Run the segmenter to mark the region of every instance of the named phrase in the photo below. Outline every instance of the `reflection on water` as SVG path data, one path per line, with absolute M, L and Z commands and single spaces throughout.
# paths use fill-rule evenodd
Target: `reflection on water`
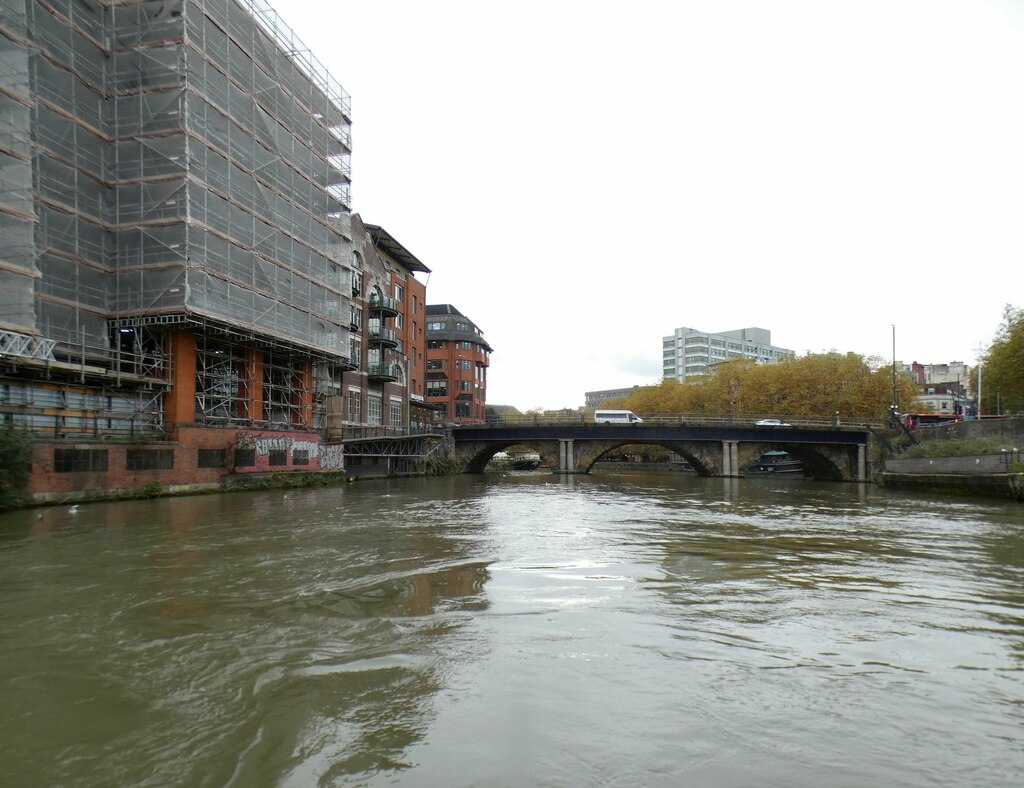
M 5 778 L 12 785 L 582 785 L 1016 785 L 1024 765 L 1024 544 L 1019 505 L 919 498 L 868 487 L 785 480 L 700 479 L 682 475 L 565 477 L 510 472 L 483 476 L 372 482 L 335 489 L 232 494 L 16 512 L 0 519 L 0 617 L 4 696 L 0 720 Z

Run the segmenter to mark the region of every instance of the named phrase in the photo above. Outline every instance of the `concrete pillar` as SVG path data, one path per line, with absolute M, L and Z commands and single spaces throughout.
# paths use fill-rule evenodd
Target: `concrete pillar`
M 735 477 L 739 475 L 739 458 L 738 441 L 722 441 L 722 476 L 727 477 Z
M 867 444 L 858 444 L 857 449 L 857 481 L 866 481 L 867 471 L 866 473 L 867 459 Z
M 559 439 L 559 464 L 558 473 L 575 473 L 574 443 L 574 439 Z

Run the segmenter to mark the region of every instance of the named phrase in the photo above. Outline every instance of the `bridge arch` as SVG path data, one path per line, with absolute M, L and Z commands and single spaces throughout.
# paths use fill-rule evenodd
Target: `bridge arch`
M 488 463 L 497 453 L 513 446 L 521 446 L 538 454 L 540 458 L 541 463 L 550 467 L 557 467 L 558 453 L 558 441 L 532 440 L 508 440 L 495 442 L 476 442 L 469 451 L 459 452 L 459 458 L 463 464 L 463 471 L 467 473 L 480 473 L 484 472 Z
M 741 476 L 747 475 L 763 456 L 770 451 L 784 451 L 802 462 L 805 475 L 817 480 L 842 481 L 846 477 L 835 456 L 831 456 L 825 447 L 803 444 L 789 444 L 782 442 L 761 443 L 747 442 L 739 444 L 739 472 Z M 846 466 L 845 457 L 841 457 L 842 464 Z
M 721 475 L 721 446 L 719 442 L 620 439 L 611 441 L 588 441 L 585 446 L 580 445 L 575 454 L 576 471 L 580 473 L 590 473 L 595 463 L 608 453 L 623 446 L 634 445 L 643 445 L 660 446 L 683 457 L 694 469 L 699 476 L 714 476 Z

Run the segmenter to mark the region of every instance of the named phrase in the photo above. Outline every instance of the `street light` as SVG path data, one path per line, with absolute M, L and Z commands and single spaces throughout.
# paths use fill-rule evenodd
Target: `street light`
M 892 407 L 891 409 L 893 413 L 898 412 L 897 389 L 897 382 L 895 340 L 895 324 L 892 324 Z

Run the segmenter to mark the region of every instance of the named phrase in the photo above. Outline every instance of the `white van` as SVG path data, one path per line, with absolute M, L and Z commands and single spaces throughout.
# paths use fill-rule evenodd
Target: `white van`
M 595 423 L 626 424 L 633 424 L 642 423 L 643 419 L 628 410 L 595 410 L 594 415 Z

